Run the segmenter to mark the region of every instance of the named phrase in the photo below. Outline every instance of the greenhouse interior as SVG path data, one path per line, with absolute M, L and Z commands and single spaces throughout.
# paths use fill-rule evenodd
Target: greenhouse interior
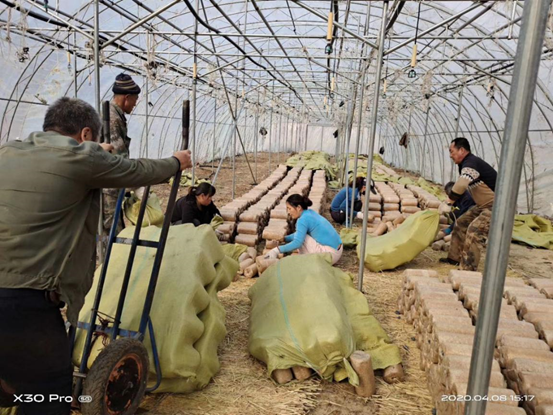
M 402 415 L 553 414 L 553 11 L 550 0 L 325 0 L 0 0 L 0 331 L 0 414 L 168 415 L 187 414 L 361 414 Z

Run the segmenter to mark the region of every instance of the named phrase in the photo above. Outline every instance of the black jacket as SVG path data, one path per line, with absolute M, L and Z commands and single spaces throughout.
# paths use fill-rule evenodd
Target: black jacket
M 207 206 L 202 206 L 201 211 L 198 206 L 195 195 L 188 195 L 177 200 L 173 213 L 171 222 L 173 224 L 188 223 L 192 223 L 196 226 L 203 224 L 209 224 L 215 215 L 220 215 L 220 213 L 216 206 L 212 203 Z
M 460 176 L 453 188 L 450 197 L 454 201 L 460 199 L 467 189 L 469 191 L 476 205 L 482 208 L 492 208 L 495 197 L 495 188 L 497 176 L 496 170 L 480 158 L 470 153 L 465 158 L 459 166 L 459 172 Z
M 497 176 L 497 171 L 482 159 L 470 153 L 465 158 L 458 167 L 460 175 L 467 174 L 471 181 L 469 187 L 473 188 L 484 183 L 491 191 L 495 192 L 495 188 Z

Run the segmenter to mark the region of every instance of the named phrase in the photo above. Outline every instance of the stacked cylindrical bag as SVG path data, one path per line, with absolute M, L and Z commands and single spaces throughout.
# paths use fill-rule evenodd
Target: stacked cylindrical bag
M 248 192 L 240 197 L 235 199 L 220 209 L 221 215 L 225 222 L 217 229 L 224 234 L 224 239 L 229 242 L 233 242 L 237 229 L 237 224 L 239 216 L 252 205 L 256 203 L 266 194 L 278 184 L 284 178 L 287 173 L 287 167 L 284 165 L 279 165 L 279 167 L 268 177 Z
M 271 210 L 269 221 L 266 228 L 262 231 L 262 239 L 267 240 L 272 240 L 282 242 L 290 230 L 286 206 L 286 200 L 289 195 L 296 193 L 305 195 L 309 188 L 313 171 L 309 170 L 304 170 L 293 184 L 293 186 L 286 189 L 285 190 L 279 199 L 279 204 Z
M 482 281 L 481 273 L 462 271 L 451 271 L 446 278 L 440 279 L 435 271 L 425 270 L 405 270 L 404 283 L 397 307 L 408 323 L 413 324 L 417 332 L 416 339 L 421 352 L 421 368 L 427 372 L 429 387 L 439 414 L 463 414 L 465 401 L 453 396 L 466 396 L 470 364 Z M 540 339 L 540 333 L 524 318 L 530 315 L 535 322 L 538 315 L 550 321 L 553 314 L 553 302 L 535 288 L 527 285 L 520 279 L 507 278 L 505 283 L 504 298 L 501 309 L 486 414 L 550 414 L 553 407 L 553 355 L 546 341 Z M 523 396 L 531 396 L 536 398 L 526 400 Z

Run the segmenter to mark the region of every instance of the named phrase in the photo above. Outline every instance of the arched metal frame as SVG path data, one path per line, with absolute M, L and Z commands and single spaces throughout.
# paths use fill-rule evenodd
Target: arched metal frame
M 92 39 L 93 27 L 92 4 L 99 1 L 102 43 L 112 43 L 102 52 L 105 65 L 128 70 L 145 78 L 148 59 L 145 37 L 150 35 L 155 45 L 154 58 L 160 68 L 156 87 L 150 91 L 153 106 L 145 126 L 144 106 L 140 105 L 131 116 L 131 124 L 143 124 L 136 132 L 140 154 L 144 154 L 147 130 L 156 135 L 149 141 L 149 150 L 161 156 L 174 148 L 179 135 L 179 97 L 187 96 L 192 87 L 194 55 L 204 67 L 198 68 L 197 127 L 198 152 L 202 160 L 211 154 L 215 136 L 225 136 L 234 123 L 230 111 L 235 103 L 226 101 L 223 91 L 226 85 L 230 98 L 243 89 L 262 92 L 266 99 L 260 101 L 258 92 L 238 97 L 238 108 L 246 104 L 245 114 L 256 108 L 264 114 L 281 114 L 291 117 L 286 131 L 295 141 L 288 144 L 290 149 L 297 148 L 306 125 L 322 120 L 339 125 L 344 118 L 338 106 L 339 100 L 351 100 L 352 92 L 359 83 L 359 67 L 346 64 L 359 61 L 360 44 L 376 46 L 383 1 L 372 1 L 368 36 L 362 37 L 362 25 L 367 13 L 366 2 L 350 0 L 339 3 L 342 19 L 347 8 L 347 21 L 336 22 L 340 46 L 329 56 L 334 63 L 328 69 L 323 55 L 327 25 L 328 2 L 289 1 L 289 9 L 284 1 L 260 2 L 253 0 L 198 0 L 199 10 L 189 1 L 179 2 L 160 13 L 140 0 L 119 1 L 93 0 L 57 10 L 37 0 L 26 0 L 20 4 L 46 21 L 27 16 L 32 23 L 25 31 L 13 23 L 18 12 L 12 10 L 11 37 L 23 36 L 36 42 L 39 48 L 25 65 L 9 96 L 2 112 L 0 142 L 15 138 L 12 127 L 19 104 L 32 102 L 33 89 L 44 74 L 43 65 L 59 50 L 71 52 L 79 64 L 75 90 L 81 95 L 92 67 L 87 61 L 92 49 L 83 48 L 84 41 Z M 438 138 L 453 137 L 458 104 L 446 95 L 460 85 L 467 85 L 461 107 L 458 134 L 469 134 L 488 161 L 497 165 L 506 110 L 514 51 L 524 2 L 513 2 L 515 10 L 502 11 L 502 1 L 472 2 L 435 1 L 422 3 L 417 71 L 433 71 L 431 110 L 426 133 L 428 148 L 432 146 L 435 170 L 429 178 L 443 182 L 453 175 L 446 150 L 447 141 Z M 410 123 L 405 120 L 406 114 L 399 114 L 395 124 L 390 126 L 385 103 L 381 106 L 379 119 L 390 137 L 383 137 L 387 162 L 414 170 L 424 155 L 417 139 L 424 137 L 425 115 L 412 91 L 420 86 L 421 77 L 402 86 L 403 76 L 397 86 L 389 83 L 389 91 L 405 104 L 413 107 Z M 388 80 L 410 60 L 409 52 L 416 22 L 415 10 L 418 4 L 407 1 L 388 31 Z M 547 126 L 535 130 L 550 137 L 553 123 L 553 100 L 544 79 L 539 79 L 534 103 Z M 528 211 L 534 206 L 535 159 L 532 140 L 529 133 L 529 159 L 524 168 Z M 253 130 L 255 117 L 242 117 L 238 122 L 245 146 L 251 150 L 256 134 Z M 408 160 L 394 142 L 408 125 L 413 140 L 413 149 Z M 483 100 L 481 83 L 493 79 L 497 81 L 490 107 Z M 214 100 L 223 101 L 217 118 L 220 133 L 214 133 L 210 121 Z M 8 2 L 0 2 L 0 24 L 6 29 Z M 480 21 L 491 14 L 498 21 L 490 31 Z M 367 74 L 367 88 L 375 81 L 372 61 Z M 332 98 L 326 80 L 329 71 L 335 78 Z M 109 87 L 102 76 L 103 98 L 110 97 Z M 277 80 L 272 89 L 270 83 L 263 85 L 268 75 Z M 128 33 L 110 29 L 130 26 L 134 28 Z M 445 51 L 449 53 L 440 60 L 435 56 Z M 326 108 L 321 104 L 325 95 L 329 100 Z M 201 75 L 212 71 L 211 79 Z M 545 48 L 544 59 L 552 54 Z M 242 43 L 243 53 L 235 46 Z M 68 83 L 66 93 L 74 87 Z M 219 33 L 207 29 L 208 24 Z M 84 95 L 91 93 L 87 85 Z
M 551 57 L 551 28 L 546 26 L 551 0 L 513 1 L 430 1 L 422 3 L 420 20 L 414 17 L 413 2 L 372 1 L 368 9 L 366 0 L 322 1 L 290 0 L 263 2 L 256 0 L 210 0 L 154 1 L 157 10 L 138 0 L 63 1 L 59 10 L 40 0 L 0 1 L 0 34 L 10 32 L 9 52 L 13 54 L 14 38 L 33 49 L 27 63 L 24 58 L 19 73 L 6 73 L 9 86 L 0 90 L 1 112 L 0 143 L 16 138 L 30 121 L 28 115 L 45 102 L 35 91 L 48 83 L 48 66 L 65 50 L 79 67 L 64 89 L 92 100 L 85 80 L 94 70 L 96 103 L 110 96 L 107 69 L 117 68 L 131 72 L 149 84 L 144 101 L 130 117 L 138 136 L 138 152 L 148 154 L 150 131 L 155 133 L 158 157 L 176 148 L 180 131 L 180 102 L 191 94 L 193 104 L 192 146 L 200 159 L 214 156 L 215 137 L 219 136 L 221 162 L 233 135 L 238 136 L 242 147 L 228 154 L 234 159 L 236 152 L 252 150 L 257 155 L 259 116 L 270 114 L 269 132 L 276 145 L 278 163 L 281 151 L 299 150 L 304 128 L 307 142 L 309 125 L 323 120 L 341 130 L 340 138 L 335 144 L 337 159 L 342 160 L 350 151 L 355 110 L 359 111 L 358 129 L 370 126 L 367 142 L 368 153 L 373 151 L 378 126 L 387 161 L 443 183 L 454 176 L 453 165 L 448 163 L 447 144 L 455 134 L 469 134 L 486 160 L 500 167 L 492 223 L 468 393 L 481 395 L 487 391 L 517 198 L 515 183 L 522 181 L 527 210 L 545 212 L 545 203 L 536 207 L 536 180 L 543 182 L 542 190 L 552 192 L 553 163 L 533 148 L 540 145 L 532 136 L 537 134 L 550 155 L 553 133 L 553 102 L 550 79 L 538 78 L 538 64 Z M 421 90 L 421 77 L 405 81 L 416 24 L 420 30 L 417 68 L 433 74 L 428 111 Z M 334 23 L 338 47 L 325 56 L 327 27 L 326 17 L 329 5 L 337 4 L 340 18 Z M 391 94 L 405 112 L 394 113 L 380 96 L 384 55 Z M 367 95 L 373 85 L 372 114 L 368 111 L 358 88 L 367 88 Z M 398 136 L 407 131 L 413 139 L 406 152 L 396 144 Z M 482 413 L 486 402 L 467 402 L 467 414 Z M 486 105 L 483 82 L 496 82 Z M 213 102 L 221 101 L 216 122 L 210 121 Z M 361 245 L 361 257 L 366 245 L 366 214 Z M 360 263 L 358 282 L 362 289 L 364 266 Z M 451 98 L 447 95 L 461 87 L 464 94 Z M 512 5 L 509 15 L 501 10 L 502 3 Z M 360 29 L 368 18 L 368 37 Z M 14 56 L 1 55 L 0 59 L 12 63 Z M 532 106 L 537 128 L 531 126 Z M 544 30 L 550 41 L 542 46 Z M 373 49 L 361 57 L 366 45 Z M 430 157 L 429 170 L 422 158 Z M 367 158 L 369 173 L 373 159 Z M 484 20 L 492 26 L 490 31 L 483 24 Z M 401 83 L 393 80 L 400 73 Z M 158 72 L 153 80 L 152 67 Z

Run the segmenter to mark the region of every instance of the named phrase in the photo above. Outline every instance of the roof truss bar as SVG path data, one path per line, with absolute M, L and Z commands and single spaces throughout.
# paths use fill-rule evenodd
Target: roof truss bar
M 179 55 L 194 55 L 193 51 L 186 48 L 181 44 L 166 36 L 162 35 L 164 39 L 183 50 L 183 52 L 178 52 Z M 204 56 L 207 53 L 197 54 L 197 57 L 208 64 L 216 67 L 220 66 L 219 63 L 212 62 Z M 135 4 L 151 13 L 154 11 L 142 2 L 137 0 L 133 0 Z M 160 20 L 177 30 L 180 29 L 176 25 L 160 15 Z M 210 50 L 208 46 L 199 41 L 196 43 L 206 49 L 211 54 L 215 56 L 217 52 L 216 49 Z M 178 32 L 178 34 L 185 36 L 194 41 L 194 34 L 189 35 L 183 32 Z M 101 0 L 105 5 L 113 9 L 115 5 L 110 3 L 106 3 L 105 0 Z M 224 73 L 228 73 L 232 77 L 236 76 L 234 73 L 225 69 Z M 168 51 L 156 51 L 156 54 L 170 53 Z M 251 75 L 247 74 L 248 79 L 254 79 Z M 221 89 L 222 85 L 218 85 L 215 89 Z M 245 55 L 235 55 L 238 57 L 242 57 Z M 240 68 L 232 68 L 239 71 L 240 71 Z M 132 17 L 132 18 L 126 17 L 132 20 L 136 18 Z M 227 59 L 223 59 L 226 64 Z M 202 78 L 201 82 L 205 82 Z
M 464 22 L 463 23 L 460 27 L 456 29 L 454 33 L 458 33 L 465 28 L 492 9 L 494 5 L 495 4 L 491 3 L 482 10 L 481 11 L 477 13 L 469 19 Z
M 100 0 L 104 5 L 123 15 L 128 19 L 132 21 L 138 19 L 132 15 L 129 15 L 128 11 L 119 9 L 121 7 L 111 3 L 108 3 L 104 0 Z M 182 52 L 173 52 L 180 55 L 194 55 L 193 51 L 186 48 L 181 44 L 170 38 L 165 35 L 161 35 L 163 39 L 182 49 Z M 138 0 L 132 0 L 139 6 L 151 13 L 155 11 Z M 221 66 L 202 56 L 206 54 L 198 55 L 200 59 L 210 65 L 217 66 Z M 177 30 L 179 28 L 162 16 L 159 16 L 160 20 Z M 201 42 L 196 42 L 201 46 L 211 53 L 216 53 L 216 48 L 212 51 L 204 44 Z M 156 51 L 156 55 L 169 54 L 171 53 L 168 51 Z M 193 35 L 187 35 L 181 32 L 178 33 L 181 34 L 193 40 Z M 192 79 L 192 71 L 188 70 L 187 74 Z M 225 70 L 225 72 L 230 74 L 231 77 L 235 75 L 231 72 Z M 148 53 L 143 50 L 139 50 L 139 53 Z M 217 89 L 223 88 L 222 86 L 218 86 Z M 149 29 L 154 29 L 151 25 Z M 252 79 L 251 75 L 246 75 Z M 236 55 L 242 57 L 245 55 Z M 225 59 L 222 59 L 226 62 L 229 62 Z M 240 70 L 238 67 L 234 69 Z M 205 82 L 202 78 L 201 82 Z
M 333 22 L 335 26 L 343 30 L 343 32 L 347 33 L 359 40 L 376 49 L 378 48 L 377 44 L 369 40 L 349 29 L 343 25 L 337 22 Z M 299 6 L 309 11 L 323 20 L 327 21 L 328 17 L 321 13 L 319 11 L 308 6 L 299 0 L 290 0 Z
M 270 61 L 264 58 L 269 65 L 280 77 L 280 79 L 273 75 L 272 76 L 280 83 L 286 86 L 301 100 L 301 98 L 296 90 L 290 85 L 286 79 Z M 210 2 L 221 14 L 234 28 L 237 32 L 242 33 L 240 29 L 221 8 L 215 0 L 210 0 Z M 260 55 L 263 53 L 258 49 L 256 45 L 249 40 L 250 39 L 245 38 L 252 48 Z
M 511 83 L 493 74 L 495 72 L 512 67 L 514 64 L 514 59 L 510 59 L 508 60 L 510 63 L 499 68 L 489 68 L 489 71 L 485 69 L 480 68 L 476 65 L 470 60 L 465 61 L 465 64 L 485 74 L 483 75 L 476 75 L 470 80 L 462 82 L 468 85 L 481 79 L 486 76 L 489 76 L 500 81 L 510 85 Z M 456 50 L 456 55 L 466 54 L 467 50 L 472 47 L 478 44 L 475 42 L 463 49 L 458 49 L 453 45 L 450 46 Z M 460 85 L 456 84 L 442 87 L 441 90 L 436 91 L 434 94 L 438 94 L 440 92 L 446 92 L 453 89 L 457 89 Z M 496 33 L 507 28 L 509 24 L 506 24 L 496 29 Z M 433 71 L 443 64 L 437 64 L 429 71 Z M 493 62 L 496 59 L 490 58 Z M 483 47 L 479 45 L 480 49 Z
M 63 19 L 58 16 L 53 14 L 47 9 L 43 7 L 34 0 L 25 0 L 29 3 L 37 7 L 37 8 L 44 9 L 44 12 L 50 16 L 53 17 L 62 22 L 66 25 L 92 41 L 94 40 L 94 36 L 83 31 L 78 27 L 72 24 L 68 21 Z M 29 10 L 24 9 L 19 5 L 14 3 L 11 7 L 17 10 L 22 13 L 29 13 Z
M 477 46 L 481 48 L 486 52 L 484 48 L 476 42 L 474 42 L 467 46 L 463 49 L 459 49 L 452 44 L 449 45 L 456 50 L 455 56 L 466 55 L 466 53 L 472 46 Z M 488 72 L 481 68 L 473 64 L 474 60 L 467 58 L 464 62 L 469 66 L 477 70 Z M 452 86 L 445 86 L 438 90 L 432 94 L 437 94 L 441 91 L 446 91 L 458 88 L 460 84 L 455 84 Z M 491 76 L 495 78 L 497 77 L 491 73 L 484 75 L 475 75 L 475 77 L 469 81 L 465 81 L 462 83 L 468 83 L 481 78 L 485 76 Z M 492 33 L 488 35 L 493 40 L 493 33 L 498 33 L 508 27 L 509 23 L 498 28 Z M 453 61 L 454 56 L 452 59 L 443 59 L 442 63 L 436 65 L 428 71 L 434 71 L 444 63 L 451 61 Z M 489 58 L 488 61 L 499 61 L 500 59 Z M 508 59 L 504 61 L 513 62 L 512 58 Z M 504 82 L 508 82 L 499 78 L 496 78 Z M 422 58 L 420 60 L 426 60 Z M 496 72 L 493 69 L 492 72 Z M 479 31 L 483 30 L 478 29 Z M 432 59 L 428 59 L 429 61 Z
M 333 69 L 328 67 L 322 63 L 318 62 L 311 57 L 307 59 L 312 63 L 325 69 L 330 70 L 330 72 L 336 75 L 338 75 L 337 71 Z M 353 73 L 350 71 L 346 72 L 341 72 L 339 75 L 343 78 L 347 80 L 356 84 L 359 84 L 359 82 L 349 77 L 344 75 L 346 73 Z
M 151 20 L 178 3 L 180 3 L 180 0 L 173 0 L 173 1 L 163 6 L 149 15 L 139 20 L 135 23 L 130 26 L 121 33 L 112 38 L 106 42 L 102 45 L 100 45 L 102 48 L 114 43 L 115 42 L 120 39 L 128 33 L 132 32 L 135 29 L 141 26 L 145 23 Z
M 448 24 L 456 20 L 466 14 L 480 7 L 483 3 L 475 3 L 463 11 L 462 11 L 431 27 L 422 32 L 421 36 L 428 34 L 435 30 Z M 403 47 L 414 41 L 417 37 L 413 37 L 399 44 L 384 52 L 384 56 L 394 52 Z
M 344 39 L 343 36 L 340 40 L 340 45 L 338 49 L 338 57 L 334 56 L 335 62 L 335 71 L 337 75 L 336 80 L 338 82 L 338 76 L 340 73 L 340 69 L 341 59 L 343 52 Z M 343 26 L 346 27 L 348 23 L 351 9 L 351 0 L 347 0 L 346 8 L 343 22 Z M 329 55 L 328 60 L 329 64 L 328 66 L 330 70 L 330 62 L 331 58 Z M 335 23 L 340 23 L 333 20 L 333 25 L 340 27 Z M 336 13 L 333 17 L 336 18 Z M 368 3 L 368 4 L 370 8 L 370 3 Z M 339 5 L 335 6 L 339 8 Z
M 326 40 L 326 35 L 296 35 L 278 34 L 272 35 L 261 33 L 256 34 L 250 33 L 223 33 L 198 33 L 197 37 L 217 37 L 224 36 L 233 37 L 252 38 L 271 39 L 277 37 L 283 39 L 299 39 Z M 484 40 L 488 39 L 497 40 L 515 40 L 519 37 L 505 35 L 493 37 L 493 39 L 489 36 L 451 36 L 430 35 L 426 36 L 418 36 L 417 40 L 448 40 L 452 39 L 459 40 Z M 194 36 L 194 32 L 157 30 L 135 30 L 125 33 L 137 35 L 142 34 L 165 35 L 173 35 Z M 44 32 L 59 32 L 59 29 L 40 27 L 35 27 L 34 30 Z M 123 30 L 100 30 L 100 33 L 110 35 L 123 33 Z M 409 36 L 387 36 L 388 39 L 397 40 L 407 40 L 412 38 Z M 336 39 L 354 40 L 356 38 L 352 36 L 343 36 L 339 35 L 333 38 Z M 366 40 L 378 39 L 373 35 L 364 36 Z M 89 33 L 93 33 L 93 30 L 82 30 L 82 32 Z
M 284 47 L 278 38 L 275 38 L 275 40 L 296 72 L 297 72 L 298 76 L 313 99 L 315 101 L 321 115 L 324 114 L 318 102 L 317 103 L 308 88 L 301 74 L 297 69 L 295 65 L 288 55 Z M 265 24 L 265 25 L 272 35 L 276 34 L 266 19 L 255 0 L 251 0 L 252 3 L 257 13 Z M 302 105 L 304 102 L 302 98 L 298 97 Z
M 514 58 L 499 58 L 495 59 L 491 58 L 456 58 L 454 57 L 450 59 L 444 58 L 422 58 L 418 60 L 419 63 L 423 61 L 426 62 L 510 62 L 514 61 Z M 142 49 L 127 49 L 123 50 L 113 49 L 105 51 L 108 53 L 119 53 L 123 52 L 130 53 L 145 53 L 146 51 Z M 316 64 L 321 65 L 326 68 L 323 64 L 318 63 L 315 59 L 326 59 L 326 56 L 311 56 L 307 57 L 295 56 L 290 57 L 294 59 L 306 59 Z M 185 55 L 190 56 L 191 54 L 185 51 L 156 51 L 156 55 Z M 208 56 L 221 57 L 233 57 L 235 58 L 244 57 L 245 60 L 244 54 L 221 53 L 212 53 Z M 272 58 L 277 59 L 286 58 L 286 55 L 270 55 L 264 54 L 262 55 L 250 55 L 250 57 L 259 58 Z M 386 59 L 390 61 L 399 61 L 404 62 L 411 59 L 406 56 Z M 356 57 L 342 57 L 341 60 L 363 60 L 368 59 L 365 57 L 358 56 Z M 85 48 L 72 48 L 71 50 L 78 52 L 86 52 L 89 50 Z M 204 61 L 211 65 L 212 63 L 206 60 Z M 50 39 L 44 39 L 47 41 L 53 41 Z M 549 51 L 543 51 L 546 53 Z M 334 70 L 332 72 L 337 73 Z M 1 23 L 5 21 L 0 21 Z
M 205 77 L 206 77 L 211 74 L 224 68 L 235 64 L 247 58 L 243 56 L 233 61 L 229 62 L 228 62 L 219 67 L 216 68 L 201 75 L 198 75 L 198 78 Z M 254 70 L 259 71 L 258 67 Z M 244 72 L 245 68 L 241 70 Z

